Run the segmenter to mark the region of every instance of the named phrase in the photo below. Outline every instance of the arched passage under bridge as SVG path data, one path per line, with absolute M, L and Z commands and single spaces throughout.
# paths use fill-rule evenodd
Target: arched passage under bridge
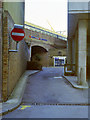
M 48 57 L 48 53 L 47 49 L 43 48 L 45 47 L 37 46 L 32 46 L 31 51 L 31 61 L 35 61 L 39 63 L 43 66 L 48 66 L 48 60 L 49 62 Z

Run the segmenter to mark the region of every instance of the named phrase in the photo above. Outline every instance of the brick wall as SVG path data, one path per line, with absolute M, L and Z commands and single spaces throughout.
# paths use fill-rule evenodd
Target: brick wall
M 8 40 L 7 27 L 7 18 L 8 17 L 4 16 L 3 23 L 3 46 L 2 44 L 3 48 L 3 52 L 2 50 L 3 54 L 3 84 L 2 82 L 3 88 L 3 99 L 4 97 L 6 101 L 7 97 L 7 88 L 8 80 L 7 82 L 8 78 Z
M 44 48 L 44 49 L 48 48 L 48 52 L 46 53 L 40 54 L 39 52 L 39 56 L 40 56 L 42 60 L 39 62 L 43 65 L 41 66 L 54 66 L 54 60 L 53 56 L 59 56 L 58 52 L 61 51 L 63 57 L 64 56 L 66 55 L 66 48 L 67 42 L 58 38 L 52 36 L 42 33 L 36 31 L 30 30 L 26 28 L 25 31 L 26 36 L 25 37 L 27 43 L 30 44 L 30 42 L 32 46 L 40 46 Z M 42 41 L 41 39 L 41 41 L 37 39 L 35 40 L 34 38 L 33 40 L 29 38 L 30 35 L 35 37 L 47 39 L 49 41 Z
M 30 38 L 29 37 L 30 35 L 36 37 L 45 39 L 48 41 L 43 41 L 47 44 L 51 44 L 55 47 L 57 47 L 66 48 L 67 44 L 67 41 L 65 41 L 55 37 L 42 33 L 36 31 L 30 30 L 26 28 L 25 31 L 26 37 L 25 35 L 26 41 L 30 42 Z M 37 42 L 41 40 L 36 39 Z M 43 42 L 42 39 L 41 42 Z
M 0 100 L 1 102 L 2 90 L 2 2 L 0 0 Z
M 26 43 L 23 41 L 25 40 L 21 41 L 19 44 L 19 47 L 18 52 L 9 52 L 9 79 L 8 83 L 10 87 L 8 88 L 9 96 L 12 91 L 17 82 L 21 76 L 22 74 L 26 69 L 28 57 L 28 49 Z
M 6 101 L 12 92 L 17 83 L 19 79 L 26 69 L 27 62 L 28 58 L 28 47 L 23 39 L 22 41 L 17 44 L 19 44 L 19 48 L 17 52 L 10 52 L 10 50 L 15 50 L 16 48 L 16 42 L 13 40 L 12 39 L 10 34 L 12 29 L 13 29 L 14 25 L 14 22 L 12 18 L 8 12 L 9 11 L 5 11 L 3 17 L 3 100 Z

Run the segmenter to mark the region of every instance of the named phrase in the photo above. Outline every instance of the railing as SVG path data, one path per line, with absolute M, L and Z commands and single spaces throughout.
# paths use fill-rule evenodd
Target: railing
M 75 76 L 76 74 L 76 72 L 75 69 L 76 71 L 75 64 L 64 64 L 64 75 L 69 76 Z

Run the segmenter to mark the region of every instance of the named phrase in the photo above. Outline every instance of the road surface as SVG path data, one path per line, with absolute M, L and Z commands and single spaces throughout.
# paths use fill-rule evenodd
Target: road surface
M 88 90 L 76 89 L 71 86 L 68 82 L 67 80 L 62 77 L 64 70 L 63 72 L 63 67 L 59 68 L 61 67 L 51 68 L 49 67 L 45 68 L 44 66 L 43 70 L 36 74 L 28 77 L 28 80 L 24 95 L 23 97 L 21 106 L 12 112 L 7 114 L 2 117 L 7 118 L 88 118 L 88 107 L 89 106 L 83 105 L 88 103 Z

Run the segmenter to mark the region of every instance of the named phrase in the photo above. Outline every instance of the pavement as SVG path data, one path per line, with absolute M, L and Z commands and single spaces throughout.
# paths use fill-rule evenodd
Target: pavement
M 77 77 L 78 76 L 63 76 L 74 88 L 81 89 L 88 89 L 89 88 L 89 84 L 88 86 L 78 85 L 77 80 L 78 82 Z
M 11 111 L 12 111 L 17 108 L 20 109 L 21 105 L 20 107 L 22 99 L 25 89 L 27 82 L 28 78 L 27 80 L 28 76 L 29 76 L 38 72 L 40 71 L 33 71 L 29 70 L 31 71 L 27 71 L 23 74 L 18 83 L 11 96 L 8 101 L 4 102 L 5 103 L 0 103 L 1 108 L 0 109 L 1 109 L 0 114 L 0 115 L 5 114 Z M 75 78 L 73 84 L 72 81 L 71 79 L 74 79 L 71 77 L 72 78 L 64 76 L 66 79 L 68 81 L 72 84 L 74 85 L 72 86 L 76 88 L 78 87 L 79 89 L 80 87 L 77 86 L 77 87 L 75 87 L 76 85 L 76 78 Z M 47 106 L 46 109 L 45 114 L 47 112 L 48 114 L 47 110 L 48 108 L 48 112 L 50 108 L 51 110 L 51 108 Z M 62 112 L 62 106 L 60 109 L 60 106 L 56 108 L 56 110 L 61 109 Z M 59 76 L 55 78 L 55 75 L 54 77 L 55 79 L 59 79 L 57 78 L 61 76 L 57 75 Z M 70 108 L 71 107 L 68 108 L 67 106 L 67 109 L 74 109 L 72 107 Z M 52 70 L 52 75 L 54 75 L 53 71 Z M 86 109 L 88 109 L 86 105 L 85 108 Z M 35 106 L 32 106 L 33 110 L 34 108 L 33 107 Z M 43 109 L 43 105 L 42 108 L 39 109 Z M 81 114 L 83 115 L 82 111 Z M 52 81 L 53 83 L 55 82 L 53 81 Z M 79 108 L 82 109 L 82 108 L 83 107 Z M 56 72 L 55 69 L 54 71 Z M 69 91 L 71 92 L 70 89 Z M 77 107 L 76 110 L 78 109 Z M 49 72 L 48 70 L 47 72 Z M 48 76 L 44 76 L 46 77 Z M 44 78 L 46 79 L 48 78 Z M 72 114 L 74 114 L 73 112 Z M 84 115 L 83 117 L 85 117 Z M 62 87 L 63 89 L 63 86 Z M 65 94 L 66 96 L 66 93 Z M 51 101 L 50 102 L 51 104 Z M 63 107 L 64 109 L 64 106 Z M 61 115 L 62 117 L 62 114 Z M 80 114 L 79 115 L 80 117 Z
M 2 116 L 2 114 L 5 114 L 17 108 L 21 103 L 24 92 L 26 85 L 28 76 L 32 75 L 40 71 L 38 70 L 29 70 L 25 71 L 25 72 L 21 77 L 17 85 L 13 91 L 10 97 L 6 102 L 0 103 L 0 116 Z

